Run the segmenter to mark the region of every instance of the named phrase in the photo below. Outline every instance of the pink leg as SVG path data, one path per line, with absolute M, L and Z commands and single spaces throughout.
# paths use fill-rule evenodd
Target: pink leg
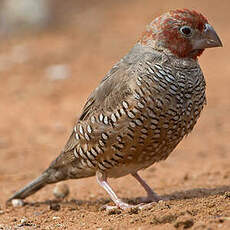
M 97 181 L 102 188 L 107 192 L 112 200 L 116 205 L 116 207 L 112 206 L 106 206 L 106 209 L 113 209 L 117 207 L 123 209 L 124 211 L 124 209 L 136 207 L 137 206 L 131 205 L 130 205 L 126 203 L 119 199 L 108 183 L 107 180 L 106 176 L 105 174 L 101 172 L 97 172 L 96 175 Z
M 135 173 L 132 174 L 132 175 L 142 186 L 147 193 L 147 197 L 142 198 L 141 201 L 144 202 L 154 202 L 152 201 L 158 202 L 160 199 L 161 201 L 161 199 L 146 183 L 138 174 L 137 172 Z

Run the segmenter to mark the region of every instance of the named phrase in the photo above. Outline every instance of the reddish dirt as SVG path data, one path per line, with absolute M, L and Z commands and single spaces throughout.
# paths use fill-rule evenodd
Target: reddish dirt
M 86 7 L 78 8 L 70 23 L 40 33 L 1 40 L 0 53 L 0 96 L 1 100 L 0 111 L 0 159 L 1 163 L 0 172 L 0 229 L 143 229 L 230 229 L 230 124 L 229 120 L 230 108 L 230 74 L 229 59 L 230 47 L 228 42 L 230 38 L 229 26 L 230 16 L 229 12 L 230 6 L 229 1 L 191 1 L 186 3 L 181 0 L 155 3 L 156 1 L 127 0 L 123 1 L 94 1 Z M 184 139 L 168 159 L 153 166 L 140 173 L 154 190 L 169 200 L 157 204 L 151 209 L 138 212 L 126 212 L 108 213 L 99 209 L 102 205 L 110 201 L 107 194 L 97 185 L 95 178 L 70 181 L 65 182 L 70 188 L 70 194 L 68 198 L 60 203 L 60 211 L 50 210 L 49 202 L 54 200 L 52 192 L 54 186 L 48 186 L 27 199 L 28 204 L 24 207 L 14 208 L 5 206 L 5 202 L 10 195 L 40 174 L 59 153 L 64 145 L 71 131 L 74 121 L 79 115 L 89 93 L 96 87 L 100 80 L 116 61 L 126 54 L 138 38 L 148 22 L 154 17 L 171 8 L 186 8 L 197 9 L 205 14 L 220 36 L 224 44 L 224 48 L 212 49 L 206 51 L 199 60 L 207 81 L 207 91 L 208 103 L 197 125 L 191 135 Z M 144 191 L 130 175 L 126 177 L 110 181 L 113 188 L 121 198 L 133 199 L 144 195 Z M 47 68 L 55 64 L 67 64 L 70 70 L 70 77 L 63 80 L 51 81 L 47 76 Z M 28 219 L 22 224 L 22 218 Z

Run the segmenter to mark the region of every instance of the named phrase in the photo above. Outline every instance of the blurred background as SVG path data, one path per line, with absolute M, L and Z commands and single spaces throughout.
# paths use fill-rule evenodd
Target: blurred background
M 158 1 L 152 0 L 69 0 L 0 0 L 0 163 L 0 182 L 2 186 L 0 202 L 2 202 L 14 191 L 43 171 L 48 165 L 60 152 L 72 130 L 73 123 L 80 114 L 81 109 L 90 93 L 98 84 L 107 71 L 121 58 L 128 52 L 138 39 L 148 23 L 154 18 L 170 9 L 181 8 L 194 9 L 205 14 L 223 41 L 224 48 L 206 50 L 200 59 L 200 63 L 207 81 L 207 89 L 208 103 L 194 132 L 180 144 L 175 152 L 166 163 L 162 163 L 158 168 L 158 187 L 163 188 L 163 183 L 169 183 L 177 178 L 172 172 L 180 167 L 181 174 L 209 171 L 213 170 L 229 174 L 230 128 L 229 116 L 230 112 L 230 76 L 229 51 L 230 32 L 229 28 L 230 18 L 230 4 L 228 0 L 217 1 L 199 0 L 188 1 L 178 0 Z M 48 195 L 44 191 L 35 196 L 39 197 Z M 81 195 L 83 199 L 88 197 L 89 191 Z

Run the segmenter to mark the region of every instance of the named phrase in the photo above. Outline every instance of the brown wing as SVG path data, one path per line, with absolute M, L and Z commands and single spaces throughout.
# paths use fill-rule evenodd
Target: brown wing
M 142 51 L 144 56 L 140 55 L 139 47 L 136 47 L 123 59 L 116 65 L 111 70 L 105 77 L 96 89 L 92 93 L 89 97 L 84 107 L 81 115 L 75 126 L 73 131 L 62 153 L 58 158 L 55 164 L 66 164 L 67 162 L 78 161 L 82 161 L 82 165 L 88 162 L 88 165 L 94 165 L 94 162 L 99 163 L 104 158 L 106 159 L 113 152 L 113 143 L 117 142 L 121 143 L 117 139 L 120 133 L 127 129 L 129 123 L 133 116 L 132 111 L 136 105 L 135 92 L 137 81 L 139 74 L 145 72 L 145 65 L 146 61 L 143 59 L 150 58 L 153 63 L 157 56 L 154 56 L 153 53 Z M 119 143 L 115 148 L 119 151 Z
M 81 115 L 79 120 L 87 120 L 90 114 L 91 114 L 97 111 L 98 112 L 113 111 L 121 101 L 123 99 L 127 96 L 131 94 L 131 91 L 130 91 L 127 83 L 128 79 L 128 66 L 122 63 L 118 63 L 120 64 L 115 65 L 111 70 L 101 82 L 99 85 L 92 93 L 89 97 L 83 109 L 83 111 Z
M 84 107 L 81 115 L 70 137 L 65 146 L 63 151 L 53 164 L 55 167 L 76 161 L 76 157 L 74 154 L 74 148 L 78 147 L 79 148 L 86 145 L 92 147 L 97 143 L 102 131 L 108 129 L 112 128 L 111 118 L 108 119 L 108 121 L 97 123 L 92 127 L 93 131 L 92 135 L 89 137 L 83 136 L 87 134 L 86 133 L 87 125 L 93 122 L 89 119 L 93 117 L 97 120 L 101 120 L 100 114 L 103 114 L 103 118 L 105 118 L 106 114 L 111 113 L 116 110 L 116 108 L 120 106 L 121 102 L 128 99 L 127 98 L 133 93 L 128 85 L 131 77 L 129 73 L 129 65 L 125 64 L 121 61 L 111 69 L 99 85 L 92 93 L 89 97 Z M 82 127 L 84 134 L 80 133 L 79 127 Z M 79 139 L 75 137 L 77 135 Z M 93 126 L 93 124 L 90 125 Z

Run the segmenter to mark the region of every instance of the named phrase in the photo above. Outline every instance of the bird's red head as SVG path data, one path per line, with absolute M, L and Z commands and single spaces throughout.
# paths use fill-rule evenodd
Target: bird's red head
M 205 17 L 201 14 L 187 9 L 182 10 L 172 10 L 162 15 L 154 20 L 147 28 L 142 37 L 140 41 L 143 45 L 149 45 L 156 49 L 161 50 L 168 50 L 179 58 L 186 57 L 192 58 L 196 59 L 198 55 L 201 55 L 205 48 L 223 46 L 219 38 L 214 30 Z

